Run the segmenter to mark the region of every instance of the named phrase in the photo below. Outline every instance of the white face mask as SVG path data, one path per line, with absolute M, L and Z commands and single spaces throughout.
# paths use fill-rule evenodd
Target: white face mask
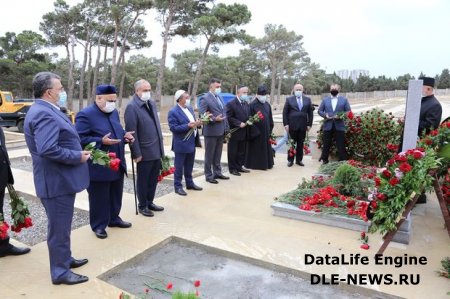
M 144 92 L 140 98 L 142 101 L 147 101 L 151 99 L 151 92 Z
M 188 106 L 192 105 L 191 104 L 191 99 L 186 99 L 185 105 Z
M 295 96 L 297 97 L 301 97 L 302 95 L 302 91 L 300 91 L 296 90 L 294 93 Z
M 258 98 L 261 103 L 265 103 L 267 99 L 267 97 L 265 96 L 259 96 Z
M 104 108 L 103 109 L 104 112 L 109 113 L 113 112 L 114 111 L 116 107 L 116 103 L 114 102 L 110 102 L 106 101 L 106 104 Z

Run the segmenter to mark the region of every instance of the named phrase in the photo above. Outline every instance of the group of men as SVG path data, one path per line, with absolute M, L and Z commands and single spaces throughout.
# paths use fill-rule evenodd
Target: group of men
M 109 85 L 97 85 L 95 102 L 77 113 L 75 127 L 60 108 L 65 105 L 66 96 L 59 76 L 49 72 L 41 72 L 35 76 L 32 83 L 35 101 L 26 116 L 24 128 L 26 142 L 33 160 L 33 171 L 36 194 L 41 200 L 48 218 L 48 231 L 47 242 L 49 250 L 51 277 L 53 284 L 75 284 L 87 281 L 88 277 L 74 273 L 71 269 L 83 266 L 89 260 L 73 258 L 70 247 L 70 234 L 76 193 L 86 189 L 89 195 L 90 225 L 97 238 L 103 239 L 107 237 L 106 227 L 130 228 L 132 224 L 121 219 L 119 215 L 121 210 L 124 178 L 127 172 L 125 157 L 125 144 L 129 144 L 133 160 L 137 163 L 137 195 L 139 202 L 139 213 L 149 217 L 165 209 L 153 203 L 162 158 L 164 154 L 163 139 L 155 102 L 151 100 L 151 85 L 146 79 L 135 82 L 135 93 L 124 113 L 125 129 L 121 125 L 115 103 L 117 98 L 115 86 Z M 230 178 L 223 174 L 220 163 L 225 133 L 232 132 L 228 145 L 228 158 L 229 172 L 237 177 L 251 169 L 267 170 L 272 168 L 274 163 L 271 145 L 269 141 L 274 125 L 271 106 L 267 101 L 267 88 L 259 85 L 254 99 L 250 103 L 249 88 L 244 85 L 239 86 L 235 98 L 226 104 L 220 96 L 222 83 L 217 79 L 211 79 L 209 91 L 200 102 L 199 113 L 210 120 L 204 122 L 196 116 L 190 104 L 190 95 L 183 90 L 178 90 L 174 97 L 176 104 L 168 114 L 169 127 L 173 135 L 172 146 L 175 156 L 174 188 L 177 194 L 187 196 L 182 184 L 183 174 L 188 190 L 199 191 L 203 190 L 193 182 L 192 174 L 196 147 L 200 146 L 199 129 L 203 129 L 205 152 L 205 180 L 213 185 Z M 295 84 L 292 96 L 287 98 L 283 111 L 283 123 L 287 136 L 296 142 L 297 154 L 287 159 L 289 168 L 295 163 L 303 167 L 303 142 L 312 125 L 314 108 L 310 98 L 304 95 L 302 84 Z M 326 164 L 333 137 L 336 142 L 340 160 L 347 159 L 344 143 L 345 125 L 338 112 L 351 111 L 347 98 L 339 96 L 340 86 L 333 83 L 330 88 L 330 96 L 325 97 L 320 104 L 318 114 L 324 118 L 324 148 L 320 159 Z M 425 77 L 420 117 L 419 132 L 438 127 L 442 112 L 442 107 L 433 95 L 434 79 Z M 13 179 L 3 133 L 0 127 L 0 212 L 3 213 L 3 200 L 6 184 L 13 184 Z M 91 152 L 82 149 L 88 144 L 94 144 L 95 148 L 114 153 L 121 160 L 118 171 L 94 164 L 90 161 Z M 7 238 L 0 241 L 0 257 L 28 253 L 31 249 L 14 247 Z M 258 121 L 248 122 L 249 118 L 257 114 L 262 115 Z

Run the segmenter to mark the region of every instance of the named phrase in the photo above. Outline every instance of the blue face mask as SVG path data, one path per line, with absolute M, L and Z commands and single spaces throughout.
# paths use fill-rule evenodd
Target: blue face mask
M 61 91 L 63 92 L 60 92 L 59 96 L 58 105 L 60 107 L 66 107 L 67 101 L 67 93 L 65 91 Z
M 220 87 L 215 89 L 215 94 L 217 95 L 221 93 L 221 88 Z
M 302 95 L 302 91 L 300 91 L 296 90 L 294 93 L 295 96 L 297 97 L 301 97 Z
M 259 96 L 258 98 L 261 103 L 265 103 L 267 99 L 268 98 L 264 95 L 265 96 Z
M 240 99 L 243 101 L 247 102 L 249 100 L 249 96 L 246 94 L 244 94 L 240 96 Z

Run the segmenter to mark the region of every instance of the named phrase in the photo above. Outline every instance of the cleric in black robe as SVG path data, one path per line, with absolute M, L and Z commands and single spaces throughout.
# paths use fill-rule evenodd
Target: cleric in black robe
M 442 115 L 442 107 L 441 105 L 434 95 L 434 91 L 435 79 L 428 77 L 422 77 L 423 83 L 423 88 L 422 92 L 423 96 L 421 101 L 421 105 L 419 121 L 418 134 L 420 137 L 424 131 L 428 134 L 431 130 L 439 127 Z
M 272 115 L 271 107 L 267 100 L 267 90 L 265 86 L 259 86 L 257 92 L 256 98 L 250 103 L 250 115 L 253 116 L 259 111 L 264 115 L 264 120 L 257 122 L 252 126 L 250 126 L 249 131 L 247 150 L 245 162 L 245 168 L 264 170 L 273 168 L 274 163 L 272 150 L 269 142 L 269 138 L 274 126 Z

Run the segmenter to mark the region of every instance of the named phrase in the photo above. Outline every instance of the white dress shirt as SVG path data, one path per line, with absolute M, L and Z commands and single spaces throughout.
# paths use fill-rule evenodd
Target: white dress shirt
M 195 121 L 194 117 L 190 111 L 187 107 L 182 107 L 179 103 L 178 105 L 182 110 L 188 118 L 190 122 L 195 122 Z M 197 129 L 195 126 L 194 129 L 195 127 L 194 131 L 195 137 L 197 134 Z
M 338 102 L 338 98 L 337 97 L 333 97 L 332 96 L 331 101 L 333 112 L 336 110 L 337 102 Z

